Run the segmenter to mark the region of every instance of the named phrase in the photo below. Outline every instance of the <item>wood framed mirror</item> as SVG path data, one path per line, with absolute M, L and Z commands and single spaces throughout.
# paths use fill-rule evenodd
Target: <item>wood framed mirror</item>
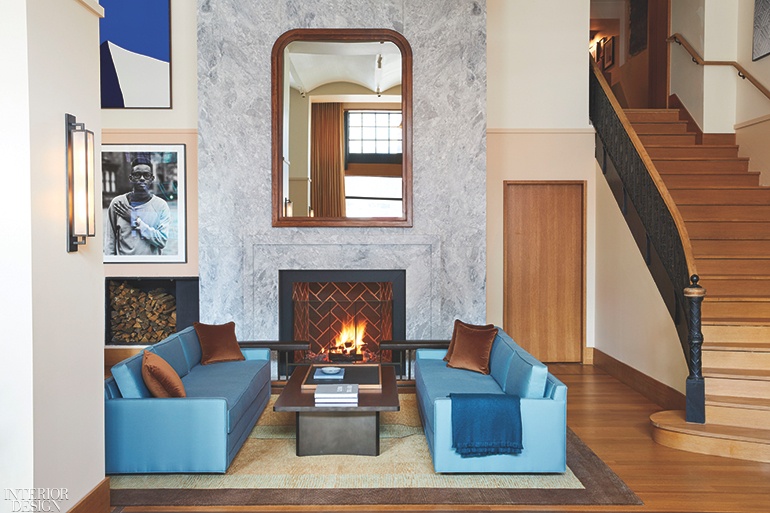
M 295 29 L 282 34 L 274 44 L 272 53 L 272 224 L 276 227 L 412 227 L 412 54 L 410 45 L 402 35 L 390 29 Z

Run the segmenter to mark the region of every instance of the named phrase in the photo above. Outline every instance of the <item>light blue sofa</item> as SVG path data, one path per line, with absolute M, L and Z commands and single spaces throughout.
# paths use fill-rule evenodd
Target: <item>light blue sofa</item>
M 490 375 L 484 375 L 476 372 L 448 367 L 443 359 L 447 350 L 421 349 L 416 351 L 415 374 L 417 401 L 435 471 L 441 473 L 563 473 L 566 469 L 566 409 L 567 387 L 547 371 L 547 367 L 517 345 L 501 328 L 493 343 L 490 358 Z M 522 438 L 523 451 L 517 455 L 500 454 L 480 457 L 462 458 L 452 447 L 452 404 L 449 393 L 466 393 L 513 394 L 521 397 Z
M 241 349 L 246 360 L 200 365 L 201 349 L 195 329 L 189 327 L 147 348 L 165 359 L 181 377 L 187 396 L 183 398 L 153 398 L 146 387 L 141 374 L 142 352 L 111 367 L 112 376 L 105 381 L 105 428 L 106 474 L 138 473 L 224 473 L 244 442 L 267 404 L 270 394 L 270 357 L 268 349 Z

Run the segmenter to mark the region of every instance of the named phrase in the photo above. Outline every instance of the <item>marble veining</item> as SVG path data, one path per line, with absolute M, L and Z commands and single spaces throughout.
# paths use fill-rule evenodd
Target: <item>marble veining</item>
M 486 6 L 481 0 L 281 0 L 242 2 L 238 0 L 199 0 L 198 33 L 199 156 L 199 220 L 201 295 L 201 318 L 205 323 L 235 320 L 240 339 L 274 339 L 278 332 L 278 271 L 282 269 L 406 269 L 408 338 L 449 338 L 455 317 L 472 322 L 485 322 L 486 200 Z M 272 228 L 271 223 L 271 120 L 270 56 L 274 40 L 287 29 L 310 28 L 378 27 L 394 29 L 405 35 L 413 50 L 413 164 L 414 226 L 410 228 Z

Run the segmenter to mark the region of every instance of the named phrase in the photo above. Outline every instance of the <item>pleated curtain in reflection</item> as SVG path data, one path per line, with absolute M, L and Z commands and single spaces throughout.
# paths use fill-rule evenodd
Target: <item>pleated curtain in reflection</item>
M 312 105 L 311 118 L 311 204 L 316 217 L 345 217 L 345 197 L 343 156 L 344 152 L 343 113 L 342 103 L 316 103 Z

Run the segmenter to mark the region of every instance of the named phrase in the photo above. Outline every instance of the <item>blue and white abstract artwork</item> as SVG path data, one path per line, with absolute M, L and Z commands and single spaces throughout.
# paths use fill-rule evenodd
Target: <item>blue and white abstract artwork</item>
M 100 4 L 104 7 L 105 15 L 100 22 L 101 96 L 102 108 L 171 108 L 171 85 L 170 0 L 100 0 Z

